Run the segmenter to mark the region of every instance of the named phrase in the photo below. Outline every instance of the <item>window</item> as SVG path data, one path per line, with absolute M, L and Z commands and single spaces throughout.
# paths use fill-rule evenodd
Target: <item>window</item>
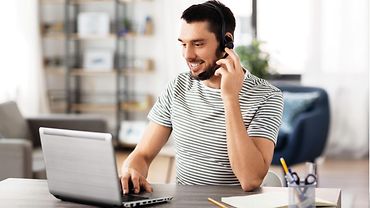
M 283 0 L 277 1 L 259 0 L 257 7 L 257 23 L 258 39 L 265 42 L 263 46 L 265 51 L 270 52 L 270 65 L 272 69 L 281 74 L 300 74 L 304 72 L 305 68 L 308 64 L 309 52 L 309 38 L 311 22 L 310 16 L 312 8 L 310 1 L 306 0 L 297 1 L 293 0 Z
M 253 38 L 252 17 L 252 0 L 234 1 L 236 0 L 226 0 L 222 1 L 226 6 L 230 8 L 234 15 L 236 20 L 236 25 L 235 32 L 234 34 L 235 38 L 234 42 L 235 46 L 242 45 L 248 45 L 251 41 Z

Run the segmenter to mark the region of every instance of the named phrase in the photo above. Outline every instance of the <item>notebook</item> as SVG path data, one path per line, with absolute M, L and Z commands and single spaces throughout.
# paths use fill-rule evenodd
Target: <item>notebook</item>
M 57 198 L 67 201 L 104 206 L 115 206 L 132 207 L 157 203 L 166 202 L 172 200 L 173 196 L 158 196 L 155 192 L 136 195 L 135 194 L 123 195 L 117 171 L 114 151 L 112 143 L 112 134 L 48 128 L 39 128 L 41 142 L 46 168 L 47 179 L 49 192 Z

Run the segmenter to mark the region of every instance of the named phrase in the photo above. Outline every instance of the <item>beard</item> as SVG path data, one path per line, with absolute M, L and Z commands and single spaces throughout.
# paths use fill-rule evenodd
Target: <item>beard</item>
M 202 81 L 207 80 L 213 77 L 215 73 L 215 72 L 220 66 L 216 64 L 216 62 L 213 63 L 213 64 L 204 71 L 197 75 L 191 75 L 194 79 Z M 216 54 L 217 60 L 223 57 L 222 53 L 223 52 L 218 49 L 217 48 Z
M 209 67 L 204 71 L 197 75 L 192 75 L 193 78 L 201 81 L 207 80 L 214 76 L 215 71 L 216 71 L 219 66 L 214 63 L 213 65 Z

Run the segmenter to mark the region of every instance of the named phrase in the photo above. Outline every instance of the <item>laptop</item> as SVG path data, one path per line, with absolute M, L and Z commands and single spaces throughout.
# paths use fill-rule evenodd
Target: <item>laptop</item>
M 67 201 L 104 206 L 114 206 L 133 207 L 143 205 L 166 202 L 172 200 L 173 196 L 158 196 L 154 193 L 134 194 L 123 195 L 121 186 L 117 171 L 114 151 L 112 143 L 112 138 L 111 134 L 49 128 L 42 127 L 39 129 L 41 142 L 46 168 L 47 179 L 49 192 L 57 198 Z

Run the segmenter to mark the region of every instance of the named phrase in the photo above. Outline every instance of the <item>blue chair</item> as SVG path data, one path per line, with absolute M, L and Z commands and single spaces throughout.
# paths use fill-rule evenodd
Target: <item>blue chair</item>
M 283 157 L 289 166 L 292 165 L 304 162 L 315 162 L 315 159 L 319 157 L 323 152 L 327 142 L 330 120 L 330 112 L 328 95 L 325 90 L 317 87 L 313 87 L 289 85 L 275 85 L 284 92 L 284 108 L 283 123 L 280 129 L 273 157 L 272 164 L 276 165 L 280 165 L 280 157 Z M 311 97 L 310 100 L 304 104 L 301 112 L 295 112 L 296 114 L 291 119 L 291 128 L 289 132 L 282 128 L 285 126 L 284 121 L 284 116 L 288 115 L 292 110 L 288 105 L 296 105 L 302 101 L 305 95 L 316 95 Z M 287 98 L 292 95 L 298 97 L 298 99 L 289 101 Z M 303 95 L 302 100 L 299 97 Z

